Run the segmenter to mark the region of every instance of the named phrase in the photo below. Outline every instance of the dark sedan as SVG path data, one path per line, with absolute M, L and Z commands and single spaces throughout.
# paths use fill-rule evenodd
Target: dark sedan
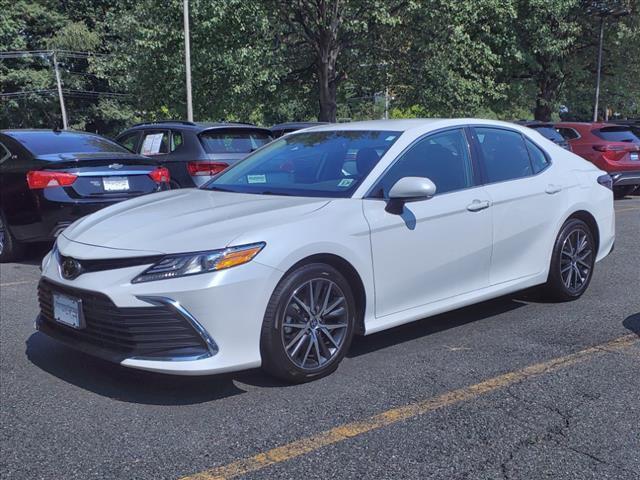
M 550 140 L 560 146 L 570 151 L 572 150 L 570 144 L 555 128 L 554 123 L 549 123 L 538 121 L 522 121 L 515 123 L 531 128 L 535 130 L 544 137 Z
M 81 132 L 42 130 L 0 130 L 0 263 L 19 259 L 26 243 L 52 240 L 73 221 L 111 204 L 141 195 L 169 188 L 169 171 L 147 158 L 133 154 L 114 142 L 98 135 Z

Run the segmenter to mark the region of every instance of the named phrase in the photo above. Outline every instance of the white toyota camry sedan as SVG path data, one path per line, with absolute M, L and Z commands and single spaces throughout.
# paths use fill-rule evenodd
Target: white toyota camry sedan
M 293 382 L 309 381 L 334 371 L 347 352 L 354 334 L 365 335 L 536 285 L 554 300 L 573 300 L 584 294 L 594 273 L 594 265 L 612 250 L 615 238 L 611 178 L 604 172 L 525 127 L 483 119 L 377 121 L 320 126 L 291 134 L 265 146 L 198 189 L 175 190 L 144 196 L 108 207 L 73 224 L 60 235 L 52 252 L 43 261 L 39 293 L 41 312 L 36 322 L 38 330 L 82 351 L 137 369 L 184 375 L 212 374 L 261 366 L 270 373 Z

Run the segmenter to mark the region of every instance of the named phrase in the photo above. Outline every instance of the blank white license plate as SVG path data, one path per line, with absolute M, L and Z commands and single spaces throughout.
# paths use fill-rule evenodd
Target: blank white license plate
M 103 185 L 105 191 L 124 191 L 129 190 L 130 186 L 129 185 L 129 181 L 127 177 L 103 177 Z
M 78 329 L 83 328 L 82 303 L 80 299 L 61 294 L 53 293 L 53 303 L 54 319 L 59 323 Z
M 637 153 L 631 153 L 630 155 L 630 159 L 633 161 L 637 161 L 640 160 L 640 155 Z

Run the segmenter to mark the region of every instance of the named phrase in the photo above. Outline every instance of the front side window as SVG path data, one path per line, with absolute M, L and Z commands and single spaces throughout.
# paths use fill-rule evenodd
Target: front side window
M 425 137 L 410 147 L 393 165 L 380 181 L 379 185 L 374 190 L 374 195 L 387 197 L 389 191 L 398 180 L 405 177 L 427 177 L 436 185 L 436 195 L 462 189 L 473 186 L 473 170 L 466 137 L 462 129 L 458 129 Z
M 142 155 L 150 156 L 169 153 L 169 131 L 147 131 L 143 137 L 141 151 Z
M 492 128 L 476 127 L 475 131 L 484 162 L 488 183 L 510 180 L 531 176 L 533 171 L 524 139 L 520 133 L 508 130 Z
M 130 151 L 136 153 L 136 148 L 138 140 L 140 133 L 138 132 L 132 132 L 134 133 L 127 134 L 119 138 L 118 141 L 119 143 Z
M 202 188 L 214 190 L 261 194 L 332 197 L 349 197 L 402 133 L 393 131 L 325 131 L 294 134 L 277 140 L 234 165 L 206 184 Z

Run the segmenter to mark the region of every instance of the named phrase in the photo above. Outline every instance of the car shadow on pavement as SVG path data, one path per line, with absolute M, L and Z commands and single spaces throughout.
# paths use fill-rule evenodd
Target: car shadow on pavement
M 442 331 L 460 326 L 514 310 L 536 301 L 536 293 L 524 291 L 516 295 L 502 297 L 434 316 L 429 317 L 368 336 L 355 337 L 349 352 L 347 356 L 351 358 L 366 354 L 382 349 L 436 333 Z
M 632 332 L 639 336 L 640 336 L 640 313 L 636 313 L 626 318 L 623 322 L 623 326 Z
M 67 347 L 37 331 L 26 340 L 26 355 L 33 364 L 48 373 L 64 381 L 103 396 L 126 402 L 154 405 L 187 405 L 203 403 L 240 394 L 245 392 L 235 385 L 231 374 L 202 377 L 193 377 L 166 375 L 127 368 L 93 357 Z

